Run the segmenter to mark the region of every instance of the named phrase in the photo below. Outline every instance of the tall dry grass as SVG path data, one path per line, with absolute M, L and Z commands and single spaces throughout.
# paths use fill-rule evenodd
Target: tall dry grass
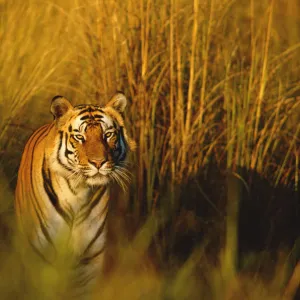
M 300 101 L 295 96 L 300 95 L 299 46 L 300 4 L 296 1 L 256 1 L 212 0 L 202 1 L 172 0 L 163 2 L 155 0 L 125 1 L 78 0 L 74 1 L 5 0 L 0 2 L 0 66 L 0 116 L 0 162 L 7 171 L 7 158 L 14 160 L 12 165 L 16 168 L 25 140 L 34 128 L 51 119 L 49 112 L 49 101 L 55 94 L 63 94 L 75 103 L 104 102 L 117 90 L 123 90 L 128 97 L 130 103 L 126 117 L 131 124 L 130 129 L 138 144 L 138 150 L 133 159 L 135 172 L 131 197 L 127 197 L 122 205 L 126 211 L 132 210 L 137 218 L 144 213 L 150 214 L 162 208 L 168 216 L 176 214 L 180 206 L 180 187 L 201 171 L 206 173 L 212 161 L 232 175 L 228 176 L 227 207 L 223 213 L 226 229 L 224 248 L 221 257 L 222 269 L 231 282 L 235 277 L 237 253 L 237 225 L 240 197 L 239 190 L 244 183 L 241 169 L 255 170 L 274 184 L 292 185 L 298 189 L 299 177 L 299 133 Z M 3 178 L 10 180 L 12 176 L 8 170 Z M 12 197 L 7 197 L 10 204 Z

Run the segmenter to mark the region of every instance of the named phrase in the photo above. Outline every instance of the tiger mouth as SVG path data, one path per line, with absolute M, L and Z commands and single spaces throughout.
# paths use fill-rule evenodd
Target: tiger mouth
M 97 174 L 105 176 L 110 175 L 108 174 L 112 173 L 113 169 L 109 169 L 105 170 L 99 170 Z
M 95 178 L 105 176 L 109 176 L 109 174 L 111 174 L 113 172 L 113 168 L 109 169 L 102 169 L 101 171 L 101 169 L 96 172 L 96 173 L 89 177 Z

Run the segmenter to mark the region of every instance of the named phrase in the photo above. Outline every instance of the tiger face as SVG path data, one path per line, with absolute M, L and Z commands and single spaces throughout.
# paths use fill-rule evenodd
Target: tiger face
M 54 116 L 59 135 L 56 141 L 56 151 L 53 152 L 53 162 L 56 162 L 56 171 L 63 173 L 70 178 L 74 177 L 78 182 L 82 181 L 88 185 L 95 186 L 106 184 L 112 179 L 119 181 L 121 174 L 126 177 L 124 170 L 125 162 L 128 151 L 134 149 L 135 144 L 127 135 L 122 115 L 126 106 L 126 97 L 122 94 L 118 92 L 104 108 L 96 105 L 81 105 L 73 107 L 68 100 L 62 97 L 58 96 L 52 100 L 51 111 Z

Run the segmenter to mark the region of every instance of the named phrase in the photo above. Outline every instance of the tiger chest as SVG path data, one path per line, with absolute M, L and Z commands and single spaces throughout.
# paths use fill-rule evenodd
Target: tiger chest
M 64 189 L 59 196 L 59 201 L 60 209 L 54 208 L 49 211 L 48 224 L 53 228 L 52 232 L 53 238 L 59 241 L 63 240 L 66 241 L 67 248 L 73 255 L 76 258 L 80 257 L 82 259 L 89 257 L 100 251 L 104 248 L 106 233 L 106 219 L 108 207 L 108 202 L 109 198 L 108 191 L 102 190 L 97 194 L 85 189 L 76 191 L 76 192 L 66 189 Z

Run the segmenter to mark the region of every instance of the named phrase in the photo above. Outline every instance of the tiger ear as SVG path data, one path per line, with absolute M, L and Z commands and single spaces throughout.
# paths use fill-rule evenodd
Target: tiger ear
M 111 107 L 120 113 L 123 113 L 125 109 L 127 104 L 127 100 L 125 95 L 121 92 L 117 92 L 111 99 L 106 106 L 107 107 Z
M 50 107 L 51 112 L 55 118 L 56 119 L 58 119 L 64 115 L 65 115 L 66 112 L 73 108 L 72 104 L 65 98 L 63 96 L 59 96 L 59 95 L 53 98 L 51 102 L 51 109 Z

